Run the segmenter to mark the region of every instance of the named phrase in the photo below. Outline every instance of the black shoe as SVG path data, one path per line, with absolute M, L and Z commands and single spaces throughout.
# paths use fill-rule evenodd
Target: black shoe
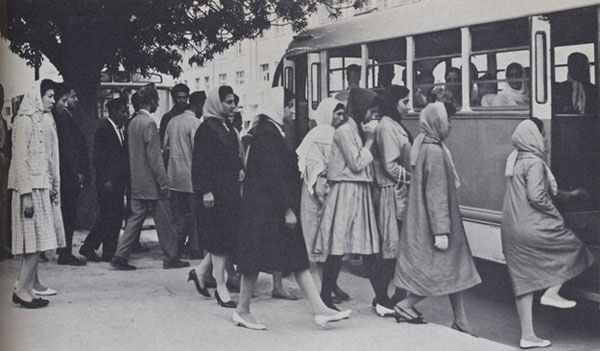
M 150 251 L 150 249 L 138 243 L 139 244 L 134 245 L 133 249 L 132 250 L 133 253 L 146 253 Z
M 16 295 L 16 293 L 13 293 L 12 298 L 12 302 L 21 306 L 28 309 L 35 309 L 45 307 L 49 304 L 49 301 L 41 298 L 36 298 L 31 301 L 27 301 L 23 300 Z
M 93 249 L 82 246 L 79 251 L 79 254 L 86 258 L 88 261 L 93 262 L 101 262 L 101 259 L 96 253 Z
M 203 289 L 201 286 L 195 269 L 193 269 L 189 271 L 187 282 L 188 281 L 193 280 L 197 291 L 202 295 L 206 297 L 210 297 L 210 294 L 205 286 Z
M 175 260 L 163 261 L 163 269 L 173 269 L 190 267 L 190 263 L 185 261 L 182 261 L 178 259 Z
M 344 291 L 338 286 L 337 285 L 333 291 L 333 293 L 335 296 L 336 297 L 342 301 L 347 301 L 351 299 L 351 297 Z
M 322 295 L 320 295 L 323 302 L 328 308 L 339 312 L 340 310 L 333 304 L 331 296 L 328 297 L 321 294 Z
M 110 265 L 119 270 L 129 271 L 137 269 L 136 268 L 136 267 L 129 264 L 127 262 L 125 259 L 115 256 L 112 260 Z
M 80 259 L 79 259 L 72 255 L 59 255 L 57 262 L 60 265 L 81 266 L 85 266 L 86 262 Z
M 215 297 L 219 305 L 226 308 L 235 308 L 237 307 L 234 301 L 232 300 L 225 302 L 222 301 L 217 291 L 215 291 Z
M 102 262 L 111 262 L 114 256 L 113 254 L 102 254 L 101 259 Z
M 49 260 L 46 255 L 45 252 L 42 252 L 40 255 L 40 261 L 43 262 L 49 262 Z

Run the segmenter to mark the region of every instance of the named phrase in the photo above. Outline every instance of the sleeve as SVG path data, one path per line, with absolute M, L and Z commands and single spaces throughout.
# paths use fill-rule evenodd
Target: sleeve
M 161 190 L 168 189 L 168 182 L 163 160 L 161 155 L 160 140 L 156 125 L 153 123 L 148 123 L 143 130 L 143 138 L 146 150 L 146 157 L 151 170 L 157 183 Z
M 430 148 L 430 152 L 426 155 L 423 174 L 423 178 L 426 207 L 430 225 L 433 235 L 442 235 L 451 233 L 451 223 L 448 197 L 449 187 L 446 167 L 442 147 Z
M 527 170 L 526 176 L 527 197 L 530 204 L 540 212 L 548 214 L 554 214 L 554 206 L 547 190 L 546 172 L 545 167 L 542 161 L 535 161 Z
M 373 160 L 373 157 L 369 149 L 364 147 L 359 149 L 354 141 L 354 136 L 351 130 L 347 128 L 339 127 L 334 134 L 334 142 L 337 142 L 340 147 L 341 151 L 346 163 L 351 171 L 355 173 L 359 173 L 365 169 Z
M 15 123 L 13 129 L 13 157 L 11 161 L 11 167 L 15 167 L 15 183 L 20 195 L 32 193 L 32 187 L 31 178 L 28 170 L 27 161 L 29 144 L 33 130 L 33 126 L 30 119 L 22 116 Z
M 327 155 L 326 154 L 326 145 L 320 143 L 314 142 L 310 147 L 307 154 L 306 159 L 306 172 L 304 176 L 307 181 L 307 183 L 314 187 L 316 183 L 318 178 L 322 173 L 326 172 L 327 167 L 326 160 Z
M 169 148 L 169 141 L 170 143 L 169 134 L 169 130 L 167 127 L 167 129 L 164 133 L 161 139 L 162 141 L 162 149 L 164 150 L 168 150 Z
M 382 128 L 378 128 L 377 132 L 375 136 L 375 140 L 379 149 L 383 168 L 390 178 L 397 180 L 404 168 L 400 165 L 403 138 L 395 139 L 389 129 Z
M 49 155 L 49 160 L 51 176 L 51 186 L 54 191 L 59 192 L 60 190 L 60 170 L 59 147 L 59 143 L 55 124 L 52 119 L 51 130 L 52 141 L 51 139 L 52 146 L 51 155 Z
M 200 126 L 195 134 L 192 162 L 192 175 L 193 189 L 199 196 L 213 191 L 214 186 L 216 179 L 213 171 L 215 168 L 215 155 L 217 151 L 216 139 L 214 135 L 207 126 Z

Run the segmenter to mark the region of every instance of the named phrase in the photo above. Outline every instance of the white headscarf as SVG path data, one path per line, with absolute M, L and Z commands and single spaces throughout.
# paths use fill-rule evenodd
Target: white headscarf
M 514 169 L 519 152 L 523 152 L 532 154 L 544 161 L 544 165 L 546 170 L 546 176 L 550 186 L 551 193 L 555 196 L 558 192 L 558 187 L 554 176 L 544 160 L 545 146 L 543 137 L 535 123 L 532 120 L 528 119 L 521 122 L 517 127 L 511 138 L 514 149 L 510 154 L 507 159 L 505 172 L 505 176 L 510 177 L 514 176 Z
M 34 83 L 32 88 L 26 93 L 21 103 L 17 114 L 17 118 L 22 115 L 27 116 L 31 116 L 37 113 L 44 113 L 44 109 L 42 100 L 41 89 L 41 80 L 39 80 Z
M 224 111 L 219 94 L 219 88 L 214 89 L 209 91 L 205 102 L 203 106 L 203 118 L 205 119 L 209 117 L 215 117 L 222 120 L 226 117 L 222 115 Z
M 339 105 L 344 105 L 344 103 L 334 98 L 327 98 L 322 100 L 316 111 L 315 121 L 317 126 L 312 129 L 308 132 L 299 146 L 296 150 L 296 154 L 298 155 L 298 167 L 305 182 L 308 186 L 309 191 L 312 195 L 314 185 L 317 179 L 318 175 L 322 170 L 317 170 L 316 174 L 309 174 L 306 169 L 307 165 L 306 161 L 310 147 L 316 142 L 327 144 L 332 144 L 335 129 L 332 125 L 333 115 L 335 108 Z
M 264 96 L 262 101 L 257 108 L 256 115 L 253 121 L 253 125 L 257 122 L 259 115 L 265 115 L 272 121 L 281 128 L 284 123 L 284 87 L 276 87 L 267 91 Z
M 512 88 L 508 82 L 504 83 L 502 90 L 497 94 L 492 102 L 492 106 L 527 106 L 530 102 L 528 82 L 526 81 L 527 75 L 525 70 L 521 64 L 515 63 L 511 65 L 514 65 L 520 67 L 522 73 L 520 78 L 524 80 L 521 81 L 522 84 L 520 89 L 516 89 Z
M 461 185 L 459 177 L 454 164 L 450 151 L 442 141 L 449 136 L 449 125 L 448 116 L 444 104 L 440 102 L 436 102 L 434 103 L 429 103 L 420 113 L 420 133 L 415 139 L 410 154 L 411 166 L 415 166 L 425 137 L 428 137 L 440 143 L 450 162 L 455 180 L 455 188 L 458 189 Z

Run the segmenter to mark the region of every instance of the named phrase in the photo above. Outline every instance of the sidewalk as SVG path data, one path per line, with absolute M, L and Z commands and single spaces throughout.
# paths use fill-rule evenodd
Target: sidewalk
M 371 292 L 367 280 L 344 272 L 340 277 L 340 285 L 346 288 L 354 299 L 340 306 L 354 310 L 349 320 L 329 325 L 327 329 L 322 329 L 312 322 L 306 300 L 290 301 L 274 300 L 270 298 L 271 276 L 260 274 L 252 311 L 269 329 L 265 331 L 252 331 L 234 326 L 230 319 L 233 311 L 218 306 L 214 298 L 204 298 L 195 291 L 192 283 L 186 283 L 188 269 L 163 270 L 160 251 L 154 231 L 144 231 L 141 240 L 152 249 L 151 253 L 133 256 L 131 261 L 139 270 L 128 272 L 112 270 L 108 263 L 90 263 L 85 267 L 57 266 L 54 254 L 49 255 L 50 262 L 40 264 L 40 276 L 43 282 L 59 291 L 58 295 L 50 298 L 50 306 L 40 310 L 28 310 L 17 307 L 9 301 L 18 265 L 16 260 L 0 261 L 0 351 L 57 350 L 412 350 L 476 351 L 513 350 L 508 346 L 457 332 L 447 327 L 431 323 L 424 325 L 397 324 L 394 320 L 377 317 L 370 307 Z M 289 290 L 299 295 L 299 290 L 292 278 L 284 281 Z M 74 241 L 78 247 L 83 238 L 84 233 L 78 232 Z M 237 300 L 237 294 L 232 294 L 233 299 Z M 200 261 L 192 261 L 192 266 Z

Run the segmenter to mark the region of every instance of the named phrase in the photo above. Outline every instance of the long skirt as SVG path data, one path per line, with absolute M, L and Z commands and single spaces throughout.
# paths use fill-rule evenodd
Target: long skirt
M 381 253 L 383 259 L 393 259 L 397 258 L 399 236 L 400 238 L 401 222 L 397 221 L 396 212 L 396 203 L 394 191 L 394 185 L 379 188 L 379 194 L 377 210 L 378 225 L 381 241 Z
M 301 201 L 300 220 L 304 237 L 309 260 L 313 262 L 324 262 L 327 257 L 326 255 L 318 254 L 314 251 L 315 240 L 324 210 L 324 204 L 320 204 L 316 196 L 309 193 L 307 185 L 303 183 L 302 190 Z
M 380 252 L 380 242 L 370 183 L 363 182 L 335 182 L 332 186 L 326 201 L 322 220 L 316 238 L 315 236 L 314 252 L 323 255 L 343 255 L 347 253 L 367 255 L 376 254 Z
M 18 191 L 13 191 L 12 202 L 12 254 L 17 255 L 28 254 L 57 249 L 55 248 L 64 247 L 64 229 L 62 229 L 62 216 L 60 210 L 60 205 L 51 202 L 48 189 L 32 189 L 32 199 L 34 210 L 32 218 L 25 218 L 23 214 L 21 197 Z

